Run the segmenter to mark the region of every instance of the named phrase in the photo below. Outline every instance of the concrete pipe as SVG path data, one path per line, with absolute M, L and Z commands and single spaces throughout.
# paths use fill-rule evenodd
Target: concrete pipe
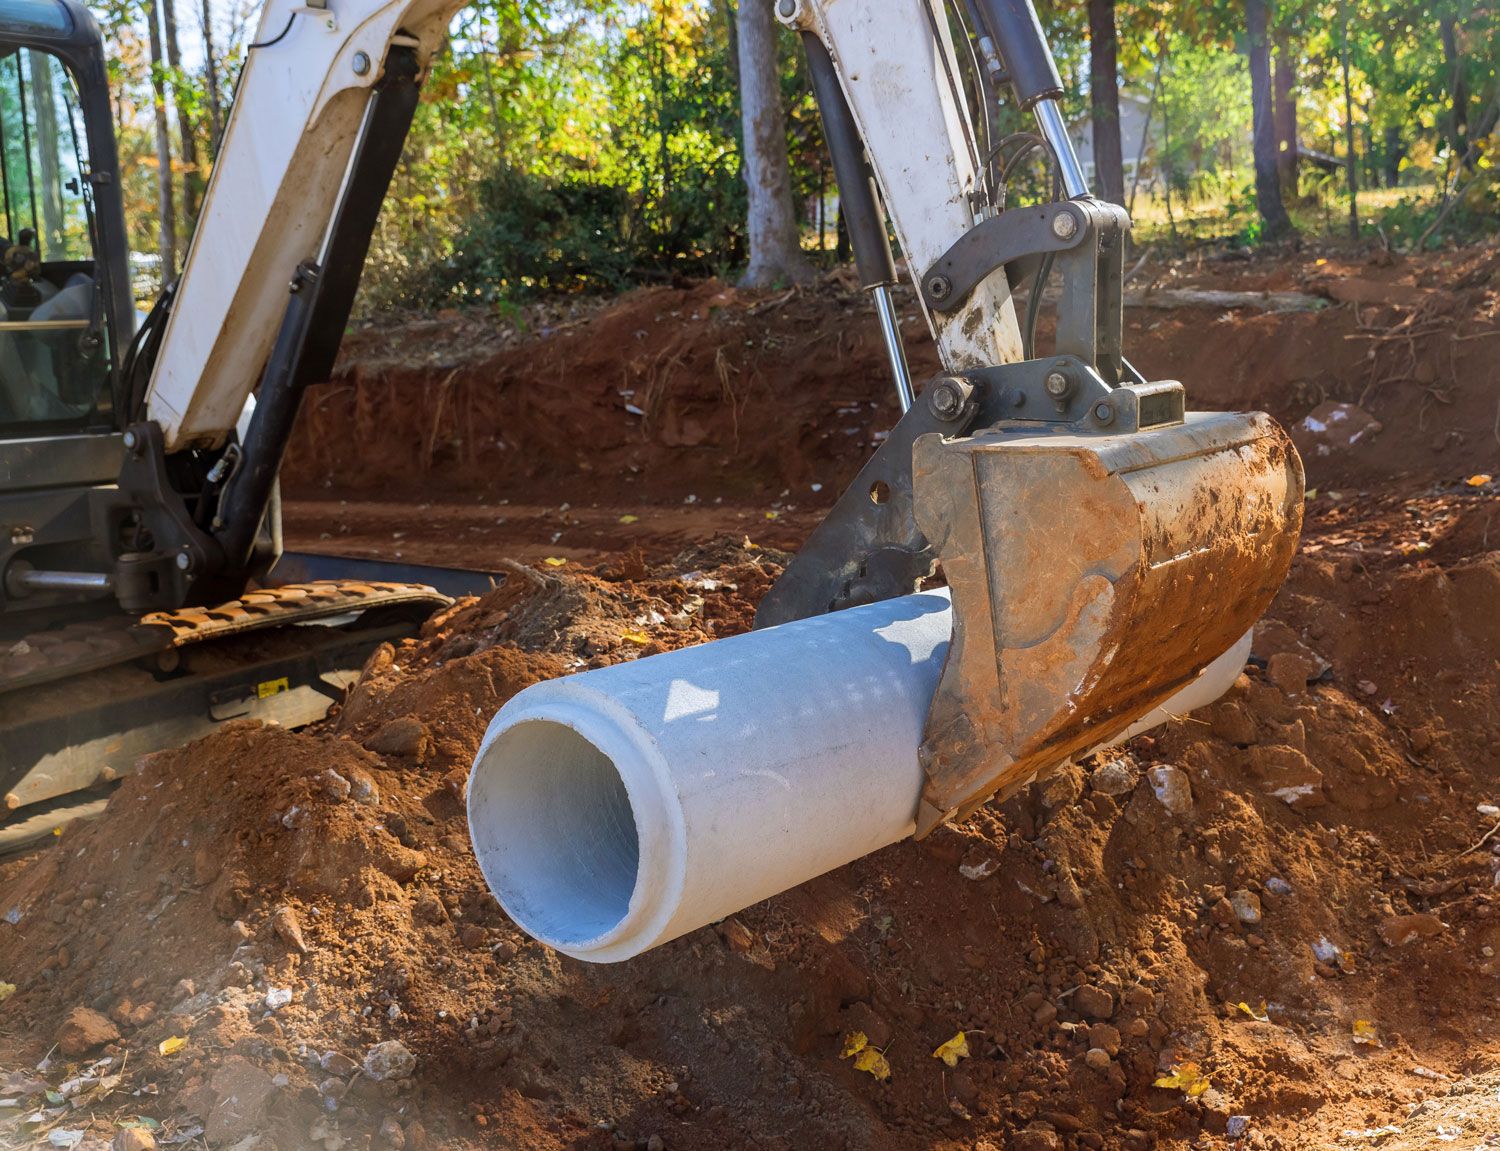
M 484 878 L 510 917 L 529 934 L 565 954 L 594 962 L 622 961 L 911 835 L 923 778 L 916 753 L 949 643 L 952 607 L 944 590 L 864 606 L 538 684 L 516 695 L 494 717 L 478 752 L 468 785 L 469 830 Z M 1236 648 L 1148 720 L 1160 721 L 1221 695 L 1243 665 L 1244 651 Z

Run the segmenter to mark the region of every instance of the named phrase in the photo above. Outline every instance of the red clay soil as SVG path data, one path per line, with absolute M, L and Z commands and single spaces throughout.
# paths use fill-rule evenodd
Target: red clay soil
M 741 449 L 665 446 L 638 428 L 585 458 L 601 472 L 635 458 L 641 490 L 661 499 L 692 483 L 704 506 L 669 530 L 707 531 L 717 506 L 732 537 L 689 550 L 616 551 L 602 567 L 512 567 L 497 590 L 433 620 L 422 637 L 378 653 L 331 720 L 300 734 L 242 725 L 142 763 L 96 822 L 67 830 L 55 847 L 0 869 L 0 978 L 17 986 L 0 1008 L 0 1095 L 18 1101 L 0 1136 L 18 1147 L 70 1130 L 97 1148 L 135 1115 L 161 1124 L 155 1138 L 237 1148 L 923 1148 L 1046 1151 L 1064 1148 L 1363 1147 L 1388 1123 L 1478 1141 L 1495 1124 L 1464 1101 L 1433 1111 L 1451 1080 L 1500 1069 L 1500 853 L 1500 490 L 1479 476 L 1497 397 L 1492 348 L 1426 417 L 1466 437 L 1441 448 L 1403 432 L 1398 410 L 1418 384 L 1387 380 L 1364 403 L 1387 430 L 1309 461 L 1313 487 L 1303 548 L 1240 680 L 1224 700 L 918 843 L 901 843 L 623 965 L 586 966 L 525 939 L 488 895 L 468 847 L 460 793 L 483 726 L 503 700 L 535 680 L 742 631 L 785 557 L 760 542 L 814 518 L 804 507 L 769 521 L 750 491 L 715 506 L 710 481 L 769 488 L 809 450 L 827 484 L 857 453 L 818 434 L 818 413 L 846 396 L 777 376 L 778 393 L 801 415 L 749 425 Z M 1141 312 L 1140 355 L 1209 356 L 1215 340 L 1226 402 L 1268 364 L 1292 365 L 1289 330 L 1322 348 L 1321 393 L 1282 380 L 1266 404 L 1292 422 L 1326 397 L 1357 400 L 1371 361 L 1334 359 L 1356 322 L 1347 304 L 1312 314 L 1215 318 Z M 570 441 L 549 441 L 526 506 L 600 503 L 594 519 L 561 530 L 604 532 L 638 490 L 558 486 L 579 460 Z M 845 332 L 842 297 L 815 294 L 724 307 L 760 342 L 790 309 L 804 330 Z M 1460 339 L 1494 323 L 1498 284 L 1489 282 L 1416 347 L 1444 373 L 1487 341 Z M 645 293 L 556 336 L 499 353 L 557 365 L 553 345 L 641 307 Z M 408 559 L 434 558 L 423 536 L 438 504 L 369 520 L 402 531 Z M 396 466 L 411 408 L 383 420 L 370 382 L 371 420 L 386 430 L 364 458 Z M 522 447 L 521 411 L 554 392 L 511 383 L 492 398 Z M 881 1049 L 891 1074 L 882 1081 L 840 1056 L 854 1032 Z M 1205 270 L 1216 285 L 1253 287 L 1254 265 Z M 969 1052 L 950 1069 L 932 1053 L 961 1031 Z M 551 547 L 552 520 L 525 523 L 526 546 Z M 658 408 L 699 385 L 676 370 Z M 1398 324 L 1409 311 L 1365 309 L 1359 322 Z M 477 490 L 458 487 L 444 508 L 481 507 Z M 1406 480 L 1368 485 L 1383 456 Z M 1447 258 L 1472 272 L 1494 252 Z M 574 395 L 601 396 L 596 371 Z M 356 492 L 339 515 L 365 514 Z
M 867 299 L 836 275 L 813 288 L 751 297 L 719 282 L 641 290 L 606 308 L 550 324 L 533 318 L 529 340 L 482 314 L 455 315 L 440 333 L 431 324 L 371 327 L 350 336 L 335 382 L 314 391 L 289 453 L 285 474 L 289 494 L 312 499 L 336 485 L 341 498 L 472 494 L 554 504 L 572 496 L 611 505 L 699 499 L 826 504 L 847 484 L 897 414 L 877 328 Z M 1420 257 L 1280 256 L 1243 262 L 1146 266 L 1130 287 L 1148 297 L 1156 288 L 1300 289 L 1329 303 L 1322 311 L 1286 313 L 1135 307 L 1127 309 L 1126 350 L 1147 377 L 1183 379 L 1194 407 L 1265 409 L 1290 426 L 1324 400 L 1359 404 L 1385 427 L 1323 467 L 1319 482 L 1386 483 L 1397 476 L 1427 479 L 1479 469 L 1494 458 L 1500 362 L 1496 341 L 1500 247 Z M 934 346 L 908 294 L 902 324 L 916 379 L 937 371 Z

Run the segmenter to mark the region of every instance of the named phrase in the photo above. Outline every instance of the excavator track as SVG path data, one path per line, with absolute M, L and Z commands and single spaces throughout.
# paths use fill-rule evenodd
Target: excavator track
M 0 642 L 0 814 L 15 812 L 10 822 L 27 820 L 33 812 L 83 789 L 107 784 L 132 770 L 141 756 L 201 738 L 229 720 L 252 719 L 294 728 L 321 719 L 355 679 L 374 648 L 412 636 L 431 611 L 453 603 L 449 597 L 417 583 L 344 579 L 257 589 L 224 604 L 132 617 L 102 616 Z
M 329 580 L 254 590 L 223 604 L 153 613 L 137 618 L 120 615 L 74 622 L 59 628 L 35 632 L 10 641 L 5 647 L 5 659 L 0 666 L 0 693 L 54 681 L 232 635 L 402 604 L 430 604 L 434 609 L 452 601 L 425 585 L 379 581 Z

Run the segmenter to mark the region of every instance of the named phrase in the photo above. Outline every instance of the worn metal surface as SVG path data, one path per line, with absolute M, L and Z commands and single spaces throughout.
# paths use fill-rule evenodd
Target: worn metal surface
M 113 483 L 117 477 L 124 452 L 121 434 L 116 433 L 102 434 L 74 434 L 45 437 L 0 440 L 0 492 L 32 488 L 80 486 Z
M 1300 461 L 1285 434 L 1264 414 L 1189 413 L 1185 423 L 1125 435 L 1039 434 L 1027 428 L 993 429 L 959 441 L 924 435 L 914 444 L 913 477 L 916 520 L 939 553 L 954 599 L 954 635 L 943 677 L 931 707 L 921 756 L 927 779 L 917 823 L 920 836 L 948 817 L 965 814 L 993 794 L 1008 795 L 1043 771 L 1112 736 L 1173 693 L 1240 637 L 1265 610 L 1287 572 L 1300 530 L 1303 484 Z

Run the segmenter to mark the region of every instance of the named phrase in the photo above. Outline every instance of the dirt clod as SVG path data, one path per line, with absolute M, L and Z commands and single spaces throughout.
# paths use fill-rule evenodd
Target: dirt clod
M 120 1038 L 120 1031 L 113 1021 L 99 1012 L 87 1007 L 76 1007 L 68 1013 L 56 1034 L 56 1046 L 65 1056 L 80 1057 Z

